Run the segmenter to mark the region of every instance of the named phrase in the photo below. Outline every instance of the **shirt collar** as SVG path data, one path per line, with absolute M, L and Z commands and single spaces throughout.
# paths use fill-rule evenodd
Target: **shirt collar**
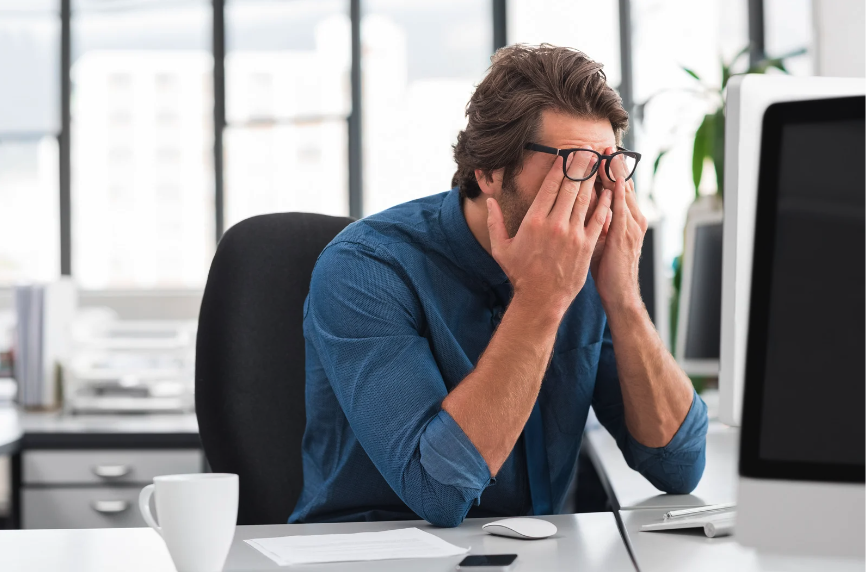
M 488 286 L 493 287 L 499 286 L 508 282 L 507 277 L 497 262 L 480 244 L 470 230 L 463 214 L 459 189 L 455 186 L 446 196 L 440 211 L 440 221 L 445 237 L 458 264 L 464 271 Z

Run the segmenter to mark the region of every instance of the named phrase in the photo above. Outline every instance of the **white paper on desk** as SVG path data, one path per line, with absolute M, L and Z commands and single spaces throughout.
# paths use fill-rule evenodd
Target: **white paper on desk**
M 464 554 L 470 549 L 453 545 L 435 536 L 413 527 L 409 528 L 377 532 L 369 532 L 348 534 L 302 535 L 271 538 L 249 539 L 246 542 L 282 566 L 297 564 L 303 564 L 398 559 L 448 557 Z

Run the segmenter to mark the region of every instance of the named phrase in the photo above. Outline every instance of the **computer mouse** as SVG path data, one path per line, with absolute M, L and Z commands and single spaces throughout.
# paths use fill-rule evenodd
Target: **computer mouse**
M 549 537 L 556 533 L 557 529 L 555 525 L 547 521 L 535 518 L 528 518 L 521 517 L 517 518 L 509 518 L 484 524 L 481 528 L 490 534 L 527 540 L 541 539 Z

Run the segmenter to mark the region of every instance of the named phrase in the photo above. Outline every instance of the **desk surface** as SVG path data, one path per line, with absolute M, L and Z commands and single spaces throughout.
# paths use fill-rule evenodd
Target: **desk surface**
M 516 571 L 622 571 L 635 572 L 633 565 L 611 512 L 547 517 L 558 526 L 558 534 L 545 540 L 529 541 L 490 536 L 481 530 L 481 525 L 492 519 L 467 519 L 460 527 L 453 529 L 435 528 L 421 521 L 295 525 L 238 526 L 224 572 L 284 569 L 245 543 L 243 539 L 302 534 L 350 533 L 416 526 L 459 546 L 471 546 L 471 554 L 518 553 Z M 57 570 L 97 572 L 121 570 L 127 571 L 174 572 L 167 550 L 159 537 L 152 529 L 128 529 L 0 531 L 0 570 L 7 572 L 31 572 L 45 570 Z M 453 572 L 462 556 L 436 559 L 404 560 L 305 566 L 293 566 L 290 570 L 323 572 L 342 571 L 374 571 Z
M 691 572 L 698 570 L 705 572 L 800 572 L 831 571 L 835 572 L 864 571 L 864 560 L 852 560 L 796 557 L 759 553 L 755 550 L 739 545 L 734 536 L 707 539 L 702 529 L 656 532 L 640 532 L 640 525 L 660 521 L 666 509 L 620 511 L 620 516 L 624 526 L 626 536 L 642 572 Z
M 686 495 L 673 495 L 663 494 L 650 484 L 642 475 L 628 467 L 613 438 L 603 428 L 587 432 L 584 443 L 615 509 L 626 510 L 645 508 L 663 508 L 672 509 L 723 503 L 736 502 L 739 430 L 724 425 L 714 420 L 709 426 L 707 438 L 706 465 L 701 481 L 693 493 Z
M 13 405 L 0 405 L 0 456 L 17 452 L 25 440 L 29 446 L 44 447 L 70 445 L 85 446 L 89 443 L 107 446 L 118 444 L 123 440 L 132 440 L 143 446 L 151 445 L 168 446 L 198 446 L 198 428 L 195 413 L 175 414 L 140 414 L 70 415 L 59 412 L 23 412 Z

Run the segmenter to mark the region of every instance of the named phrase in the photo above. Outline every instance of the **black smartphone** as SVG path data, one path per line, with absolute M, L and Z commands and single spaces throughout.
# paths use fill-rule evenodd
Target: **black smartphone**
M 517 554 L 497 554 L 493 555 L 471 555 L 464 558 L 457 566 L 457 570 L 462 571 L 489 572 L 505 572 L 512 569 L 514 563 L 517 558 Z

